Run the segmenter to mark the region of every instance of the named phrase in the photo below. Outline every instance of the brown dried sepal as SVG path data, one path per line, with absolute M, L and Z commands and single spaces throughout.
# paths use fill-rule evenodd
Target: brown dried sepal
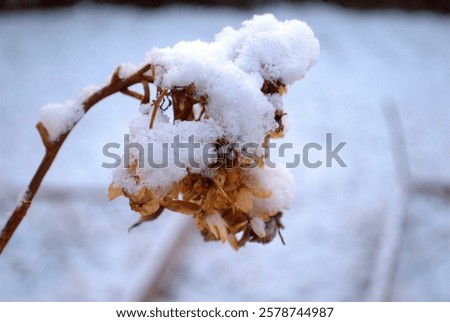
M 108 188 L 108 197 L 110 201 L 118 197 L 123 195 L 123 193 L 122 188 L 115 187 L 113 184 L 110 184 Z
M 283 95 L 287 93 L 287 86 L 279 80 L 275 81 L 265 80 L 262 86 L 261 91 L 265 94 L 278 94 Z

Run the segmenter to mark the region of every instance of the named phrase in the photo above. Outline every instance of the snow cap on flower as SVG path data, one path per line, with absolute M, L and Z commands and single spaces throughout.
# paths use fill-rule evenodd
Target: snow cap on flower
M 279 80 L 285 84 L 290 84 L 303 78 L 307 70 L 318 60 L 320 48 L 319 43 L 310 27 L 304 22 L 297 20 L 279 21 L 271 14 L 264 14 L 266 15 L 255 16 L 250 20 L 243 22 L 241 28 L 236 30 L 230 27 L 226 28 L 216 36 L 216 41 L 223 44 L 227 50 L 229 58 L 233 61 L 241 68 L 248 73 L 258 73 L 265 79 L 275 81 Z

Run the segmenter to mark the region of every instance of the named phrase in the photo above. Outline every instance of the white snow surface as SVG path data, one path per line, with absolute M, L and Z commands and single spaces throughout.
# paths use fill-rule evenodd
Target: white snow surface
M 228 26 L 236 30 L 255 14 L 271 13 L 280 21 L 298 19 L 306 22 L 320 41 L 320 59 L 303 80 L 292 85 L 284 99 L 284 108 L 289 114 L 290 130 L 281 142 L 294 144 L 277 162 L 291 163 L 306 143 L 320 143 L 324 149 L 310 152 L 310 161 L 325 160 L 326 133 L 333 133 L 332 148 L 342 141 L 348 142 L 339 154 L 349 167 L 341 168 L 333 160 L 333 167 L 306 168 L 302 163 L 290 170 L 297 186 L 292 207 L 283 214 L 285 247 L 278 238 L 268 245 L 250 244 L 236 252 L 220 243 L 207 243 L 194 231 L 183 244 L 176 265 L 164 287 L 163 300 L 184 301 L 258 300 L 265 301 L 342 301 L 373 300 L 374 286 L 387 276 L 375 275 L 380 246 L 390 230 L 384 226 L 399 208 L 399 188 L 393 163 L 393 155 L 383 109 L 393 105 L 398 109 L 403 124 L 413 180 L 449 185 L 450 125 L 450 22 L 447 16 L 425 12 L 357 11 L 322 4 L 306 5 L 274 5 L 247 10 L 176 7 L 148 10 L 99 6 L 82 6 L 46 12 L 1 13 L 0 18 L 0 205 L 0 224 L 4 224 L 20 193 L 29 182 L 44 152 L 40 138 L 34 129 L 39 108 L 50 102 L 62 102 L 77 95 L 87 83 L 101 84 L 119 65 L 130 62 L 139 66 L 150 47 L 165 48 L 181 41 L 215 42 L 214 33 Z M 102 163 L 111 161 L 101 151 L 107 142 L 118 142 L 122 147 L 116 152 L 121 155 L 129 123 L 140 114 L 135 100 L 118 95 L 95 106 L 72 131 L 46 177 L 26 217 L 0 259 L 0 301 L 72 301 L 139 300 L 150 285 L 163 260 L 185 225 L 193 225 L 191 218 L 170 212 L 127 233 L 127 229 L 140 217 L 130 210 L 125 198 L 107 201 L 107 190 L 113 170 L 101 167 Z M 431 188 L 428 193 L 413 195 L 406 218 L 403 233 L 388 299 L 403 301 L 450 301 L 450 265 L 450 208 L 447 195 L 434 193 Z M 127 65 L 123 74 L 133 73 L 134 65 Z
M 257 187 L 262 191 L 271 191 L 271 196 L 267 198 L 254 198 L 253 209 L 249 215 L 267 212 L 268 213 L 274 214 L 280 211 L 288 210 L 295 198 L 295 181 L 289 170 L 285 168 L 284 164 L 275 164 L 272 166 L 267 166 L 263 168 L 258 167 L 248 170 L 247 176 L 249 181 L 257 181 Z

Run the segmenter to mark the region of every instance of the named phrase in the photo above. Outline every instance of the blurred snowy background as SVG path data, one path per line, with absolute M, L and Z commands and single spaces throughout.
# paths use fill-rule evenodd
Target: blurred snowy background
M 291 124 L 284 142 L 293 142 L 295 154 L 308 142 L 325 143 L 325 134 L 332 131 L 335 142 L 348 141 L 340 154 L 348 166 L 311 169 L 301 166 L 291 170 L 296 179 L 297 197 L 293 206 L 283 217 L 285 246 L 277 239 L 269 245 L 250 244 L 237 252 L 219 243 L 204 243 L 194 228 L 194 223 L 183 215 L 167 212 L 157 220 L 126 232 L 139 216 L 130 210 L 126 198 L 107 201 L 107 190 L 112 171 L 100 166 L 109 160 L 102 153 L 103 144 L 110 142 L 122 143 L 128 124 L 139 113 L 136 101 L 116 95 L 92 109 L 70 135 L 44 181 L 27 216 L 0 258 L 0 301 L 102 301 L 115 300 L 222 301 L 355 301 L 378 300 L 409 301 L 450 301 L 450 20 L 448 15 L 429 12 L 405 12 L 397 10 L 361 11 L 323 4 L 278 4 L 243 9 L 177 6 L 148 9 L 84 4 L 64 9 L 0 12 L 0 225 L 4 225 L 20 192 L 28 183 L 44 152 L 35 124 L 39 107 L 50 102 L 61 102 L 78 96 L 80 89 L 91 84 L 103 84 L 119 63 L 140 63 L 151 47 L 173 46 L 177 41 L 200 39 L 208 42 L 225 26 L 239 27 L 240 23 L 258 13 L 272 12 L 278 19 L 301 19 L 310 24 L 321 44 L 321 58 L 303 80 L 291 87 L 284 100 Z M 405 137 L 407 154 L 402 153 L 401 137 Z M 395 121 L 397 110 L 402 127 Z

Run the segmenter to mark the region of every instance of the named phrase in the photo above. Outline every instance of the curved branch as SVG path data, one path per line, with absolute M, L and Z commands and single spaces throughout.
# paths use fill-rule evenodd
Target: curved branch
M 57 154 L 73 127 L 63 134 L 55 141 L 51 141 L 47 130 L 43 124 L 39 122 L 36 126 L 46 149 L 45 154 L 41 162 L 29 184 L 25 193 L 17 206 L 12 213 L 1 233 L 0 240 L 0 255 L 25 216 L 31 204 L 33 199 L 39 188 L 43 179 L 51 166 Z M 117 68 L 112 77 L 110 83 L 91 95 L 83 101 L 83 109 L 85 113 L 100 101 L 113 94 L 120 92 L 128 93 L 128 87 L 140 83 L 146 84 L 149 82 L 154 82 L 154 69 L 151 64 L 147 64 L 128 77 L 123 79 L 119 77 L 120 67 Z M 151 76 L 145 74 L 151 69 Z M 146 91 L 144 96 L 148 95 Z

